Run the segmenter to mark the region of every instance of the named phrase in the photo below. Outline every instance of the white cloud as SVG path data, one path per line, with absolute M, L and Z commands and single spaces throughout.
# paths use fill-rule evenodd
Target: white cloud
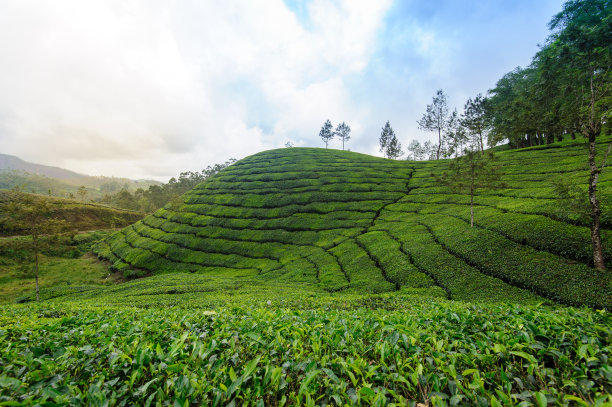
M 353 120 L 354 129 L 360 128 L 359 120 L 364 112 L 348 99 L 343 78 L 366 67 L 375 46 L 376 34 L 390 2 L 352 1 L 334 2 L 315 0 L 309 4 L 309 24 L 303 25 L 282 1 L 173 2 L 141 0 L 123 1 L 81 0 L 36 1 L 10 0 L 0 3 L 0 90 L 0 150 L 36 162 L 67 166 L 76 171 L 95 174 L 166 178 L 184 170 L 196 170 L 232 156 L 241 157 L 267 148 L 280 147 L 290 138 L 314 145 L 319 123 L 333 113 L 340 120 Z M 264 130 L 250 120 L 259 107 L 262 115 L 276 118 L 271 129 Z M 247 89 L 236 88 L 236 83 L 248 84 Z

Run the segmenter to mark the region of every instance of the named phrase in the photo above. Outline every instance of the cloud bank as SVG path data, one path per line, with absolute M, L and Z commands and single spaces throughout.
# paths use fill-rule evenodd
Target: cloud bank
M 349 149 L 375 154 L 378 134 L 385 121 L 390 119 L 403 144 L 410 138 L 426 138 L 416 130 L 415 122 L 437 88 L 450 88 L 461 99 L 487 90 L 495 79 L 521 61 L 495 65 L 478 59 L 478 50 L 467 46 L 476 34 L 459 21 L 449 29 L 447 13 L 423 8 L 412 2 L 370 1 L 284 1 L 277 0 L 243 1 L 71 0 L 46 1 L 8 0 L 0 4 L 0 135 L 0 152 L 17 155 L 29 161 L 61 166 L 83 173 L 166 180 L 184 170 L 198 170 L 231 157 L 239 158 L 267 149 L 280 147 L 290 140 L 297 146 L 321 146 L 317 131 L 326 119 L 349 122 L 353 130 Z M 546 23 L 562 2 L 552 2 L 535 15 L 544 34 L 527 40 L 533 46 L 523 53 L 531 57 L 538 41 L 544 40 Z M 487 82 L 470 77 L 468 71 L 481 63 L 493 76 Z M 469 11 L 489 18 L 494 9 L 481 8 Z M 483 53 L 489 51 L 487 42 L 479 41 Z M 462 55 L 476 55 L 468 65 Z M 526 11 L 518 7 L 514 16 Z M 463 88 L 457 82 L 470 84 Z

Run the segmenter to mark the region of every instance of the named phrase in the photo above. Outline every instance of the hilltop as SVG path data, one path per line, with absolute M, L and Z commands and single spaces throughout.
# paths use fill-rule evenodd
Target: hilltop
M 506 189 L 480 193 L 476 198 L 475 227 L 470 229 L 468 198 L 436 183 L 435 176 L 448 167 L 445 161 L 412 162 L 387 160 L 351 152 L 309 148 L 289 148 L 262 152 L 235 163 L 152 215 L 112 235 L 93 249 L 97 255 L 113 262 L 113 269 L 132 277 L 179 272 L 252 281 L 259 285 L 287 283 L 325 292 L 366 293 L 400 292 L 465 301 L 504 301 L 531 303 L 549 301 L 572 305 L 612 306 L 612 291 L 607 274 L 591 267 L 589 230 L 584 220 L 564 208 L 554 185 L 559 181 L 584 186 L 587 175 L 584 143 L 578 141 L 498 153 Z M 606 262 L 612 261 L 612 219 L 607 211 L 602 221 Z M 601 197 L 610 196 L 612 176 L 604 173 L 599 186 Z

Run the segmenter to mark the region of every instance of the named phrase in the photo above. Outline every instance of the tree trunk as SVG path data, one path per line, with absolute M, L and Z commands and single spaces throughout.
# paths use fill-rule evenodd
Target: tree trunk
M 438 145 L 436 159 L 439 160 L 441 148 L 441 130 L 442 129 L 438 128 L 439 138 L 439 143 Z
M 35 274 L 36 294 L 36 299 L 37 303 L 40 299 L 39 290 L 39 270 L 38 249 L 38 244 L 36 239 L 34 244 L 35 254 Z
M 470 197 L 470 220 L 471 218 L 470 224 L 472 228 L 474 224 L 474 211 L 473 207 L 474 197 L 474 184 L 475 172 L 474 165 L 472 165 L 471 172 L 471 176 Z
M 483 139 L 482 135 L 482 131 L 480 132 L 479 132 L 480 148 L 481 152 L 485 151 L 484 150 Z
M 342 138 L 342 148 L 344 152 L 344 138 Z
M 597 167 L 595 159 L 596 157 L 596 146 L 595 142 L 597 136 L 594 132 L 590 132 L 589 137 L 589 168 L 590 166 L 588 193 L 589 199 L 591 206 L 591 216 L 592 220 L 591 227 L 591 240 L 593 256 L 594 267 L 600 270 L 605 270 L 605 266 L 604 261 L 600 231 L 600 219 L 601 211 L 597 197 L 597 183 L 600 170 Z

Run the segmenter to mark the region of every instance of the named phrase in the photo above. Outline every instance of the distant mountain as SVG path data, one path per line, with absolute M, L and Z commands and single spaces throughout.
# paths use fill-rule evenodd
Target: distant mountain
M 0 153 L 0 170 L 18 170 L 33 174 L 46 176 L 52 178 L 63 180 L 72 180 L 81 179 L 89 176 L 57 167 L 32 163 L 25 161 L 18 157 Z
M 67 197 L 74 196 L 80 186 L 85 186 L 87 190 L 87 199 L 99 199 L 105 195 L 117 192 L 124 188 L 132 192 L 139 188 L 147 189 L 151 185 L 161 185 L 159 181 L 149 180 L 134 180 L 126 178 L 84 175 L 58 167 L 44 165 L 27 162 L 18 157 L 0 153 L 0 189 L 15 189 L 27 192 L 46 194 L 59 197 Z

